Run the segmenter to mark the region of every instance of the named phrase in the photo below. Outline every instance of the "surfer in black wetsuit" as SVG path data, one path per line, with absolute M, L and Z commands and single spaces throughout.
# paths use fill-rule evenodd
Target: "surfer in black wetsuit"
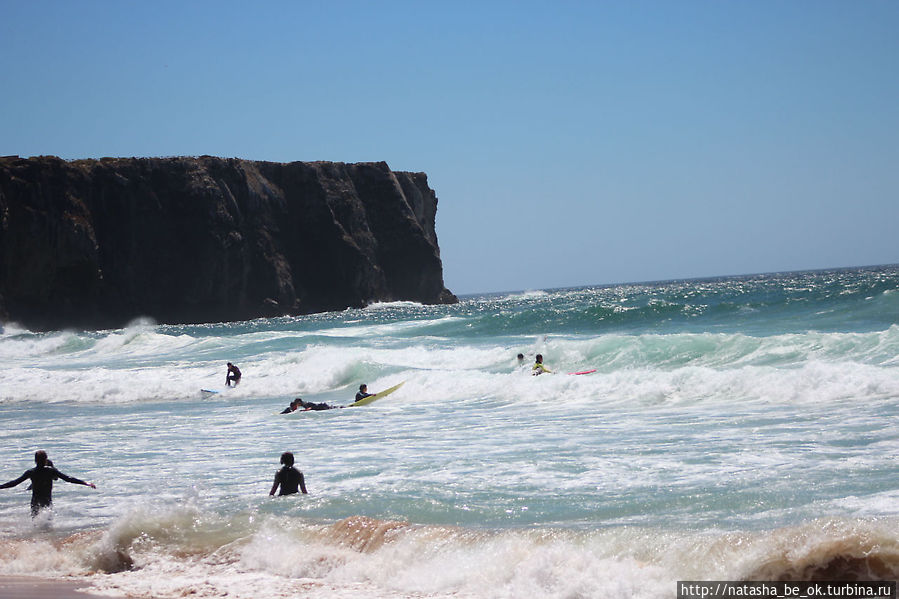
M 288 407 L 283 410 L 280 414 L 286 414 L 294 412 L 298 409 L 298 404 L 299 398 L 298 398 L 291 401 Z
M 326 403 L 320 403 L 306 402 L 300 398 L 296 398 L 290 403 L 289 407 L 285 408 L 280 414 L 287 414 L 296 411 L 317 411 L 333 409 L 343 406 L 332 406 Z
M 317 411 L 333 409 L 343 406 L 332 406 L 326 403 L 319 403 L 307 402 L 299 398 L 295 399 L 298 403 L 298 409 L 302 408 L 303 411 Z
M 303 474 L 294 467 L 294 455 L 290 452 L 285 452 L 281 455 L 280 462 L 283 466 L 276 474 L 274 479 L 274 483 L 270 491 L 270 496 L 274 495 L 280 485 L 280 490 L 279 495 L 297 494 L 300 489 L 303 494 L 307 494 Z
M 359 401 L 367 397 L 374 395 L 375 394 L 367 393 L 367 384 L 361 384 L 359 388 L 359 392 L 355 396 L 355 401 Z
M 235 388 L 239 383 L 242 375 L 238 367 L 229 362 L 227 364 L 226 387 L 230 387 L 232 382 Z
M 52 507 L 52 486 L 54 480 L 61 479 L 70 483 L 84 485 L 95 489 L 96 485 L 64 474 L 57 470 L 48 459 L 45 451 L 39 449 L 34 456 L 36 467 L 26 471 L 23 475 L 16 479 L 0 485 L 0 488 L 9 488 L 14 487 L 28 479 L 32 482 L 31 488 L 32 492 L 31 507 L 32 517 L 37 516 L 41 509 Z

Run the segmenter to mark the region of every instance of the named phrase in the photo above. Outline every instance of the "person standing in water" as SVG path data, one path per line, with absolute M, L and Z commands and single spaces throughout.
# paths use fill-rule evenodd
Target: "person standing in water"
M 273 486 L 270 491 L 270 496 L 274 496 L 276 491 L 280 485 L 279 495 L 297 494 L 300 489 L 303 494 L 307 494 L 303 474 L 294 467 L 294 455 L 290 452 L 284 452 L 281 456 L 280 461 L 282 468 L 276 473 Z
M 0 485 L 0 489 L 14 487 L 28 479 L 32 482 L 31 488 L 32 492 L 31 507 L 32 517 L 36 517 L 41 510 L 52 506 L 52 488 L 54 480 L 61 479 L 67 482 L 86 486 L 96 489 L 94 484 L 64 474 L 56 469 L 49 460 L 45 451 L 39 450 L 35 452 L 34 459 L 36 464 L 35 468 L 28 470 L 18 478 Z
M 237 366 L 229 362 L 227 364 L 226 387 L 230 387 L 232 382 L 235 388 L 239 383 L 242 375 L 241 372 Z
M 547 368 L 543 363 L 543 358 L 542 354 L 537 354 L 535 363 L 532 369 L 532 374 L 536 376 L 544 373 L 551 373 L 552 371 Z

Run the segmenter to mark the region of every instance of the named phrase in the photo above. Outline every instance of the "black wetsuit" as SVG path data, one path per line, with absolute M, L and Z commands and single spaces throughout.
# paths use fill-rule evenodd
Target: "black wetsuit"
M 33 517 L 42 509 L 52 505 L 52 489 L 53 481 L 59 479 L 75 484 L 88 485 L 88 483 L 77 478 L 68 476 L 49 466 L 37 466 L 27 471 L 23 475 L 16 479 L 0 485 L 0 489 L 14 487 L 28 479 L 32 481 L 32 491 L 31 508 Z
M 331 406 L 326 403 L 318 403 L 306 402 L 301 405 L 304 409 L 316 411 L 333 409 L 337 406 Z
M 301 487 L 304 494 L 306 492 L 303 474 L 293 466 L 284 466 L 275 474 L 275 485 L 280 485 L 279 495 L 285 495 L 298 493 Z
M 367 397 L 374 395 L 375 394 L 365 393 L 361 392 L 356 393 L 355 400 L 357 402 Z
M 232 381 L 236 387 L 240 381 L 242 376 L 241 372 L 237 366 L 232 365 L 228 370 L 226 378 L 226 386 L 231 386 Z

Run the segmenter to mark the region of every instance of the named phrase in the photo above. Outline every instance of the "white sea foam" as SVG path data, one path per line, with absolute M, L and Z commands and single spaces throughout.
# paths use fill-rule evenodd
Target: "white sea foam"
M 446 339 L 422 337 L 381 342 L 373 327 L 365 325 L 362 332 L 347 328 L 348 345 L 319 343 L 293 345 L 294 332 L 259 332 L 240 335 L 229 349 L 219 340 L 181 334 L 173 335 L 142 328 L 121 330 L 93 339 L 71 333 L 2 341 L 0 350 L 8 365 L 0 389 L 0 401 L 64 401 L 117 403 L 175 398 L 196 398 L 199 388 L 223 389 L 225 357 L 265 345 L 266 351 L 239 361 L 245 375 L 240 386 L 227 392 L 230 398 L 283 396 L 298 393 L 322 393 L 352 388 L 361 380 L 379 385 L 403 379 L 422 396 L 441 395 L 452 399 L 493 398 L 508 400 L 524 396 L 566 404 L 582 401 L 637 402 L 648 405 L 743 400 L 796 403 L 896 397 L 899 379 L 892 368 L 899 356 L 899 326 L 877 333 L 814 333 L 766 338 L 719 334 L 608 336 L 589 338 L 548 336 L 532 345 L 561 376 L 527 378 L 529 363 L 519 369 L 513 355 L 523 343 L 484 345 L 448 343 Z M 565 372 L 598 367 L 598 373 L 575 378 L 564 376 Z M 79 346 L 75 351 L 59 352 L 64 346 Z
M 43 542 L 13 541 L 0 558 L 0 572 L 19 573 L 18 564 L 40 562 L 43 575 L 83 575 L 96 591 L 166 599 L 187 594 L 202 598 L 226 595 L 245 598 L 305 596 L 318 597 L 482 597 L 513 598 L 537 595 L 553 598 L 576 596 L 658 598 L 672 596 L 677 580 L 741 580 L 791 578 L 818 572 L 845 579 L 877 573 L 882 579 L 899 574 L 899 551 L 893 531 L 897 521 L 826 519 L 764 533 L 665 531 L 643 528 L 612 528 L 586 533 L 546 528 L 512 531 L 479 531 L 454 528 L 413 526 L 400 522 L 353 518 L 323 526 L 289 518 L 226 522 L 196 515 L 175 521 L 168 513 L 164 529 L 145 520 L 146 533 L 136 528 L 114 541 L 114 531 Z M 115 554 L 133 559 L 136 568 L 99 576 L 86 576 L 99 563 L 115 563 Z

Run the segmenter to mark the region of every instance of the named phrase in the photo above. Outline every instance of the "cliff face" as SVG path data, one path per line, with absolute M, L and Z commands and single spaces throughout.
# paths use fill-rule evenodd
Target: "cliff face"
M 424 173 L 392 172 L 385 163 L 270 163 L 208 157 L 64 161 L 54 157 L 23 158 L 0 158 L 0 317 L 37 329 L 118 327 L 141 315 L 166 323 L 212 322 L 360 307 L 375 301 L 409 300 L 425 303 L 448 303 L 458 301 L 444 286 L 435 222 L 437 199 Z

